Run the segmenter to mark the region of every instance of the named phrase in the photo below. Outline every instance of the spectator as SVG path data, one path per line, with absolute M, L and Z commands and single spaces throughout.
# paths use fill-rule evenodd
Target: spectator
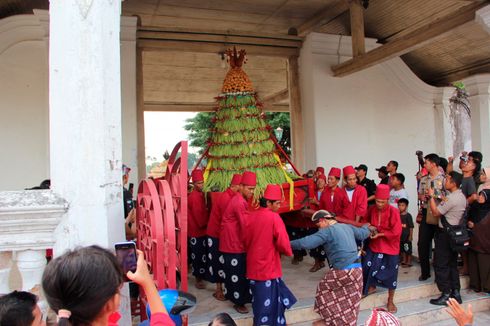
M 379 184 L 388 184 L 389 180 L 388 172 L 386 168 L 386 166 L 381 166 L 381 167 L 376 169 L 377 173 L 378 171 L 378 176 L 380 180 Z
M 192 273 L 196 280 L 195 285 L 197 289 L 204 289 L 205 285 L 204 280 L 206 275 L 207 243 L 207 226 L 209 218 L 209 215 L 205 200 L 204 194 L 202 190 L 204 186 L 204 179 L 202 170 L 197 169 L 192 172 L 193 191 L 188 195 L 188 233 L 190 257 L 191 257 Z
M 125 220 L 128 217 L 129 213 L 134 207 L 133 199 L 132 194 L 126 186 L 129 180 L 129 174 L 131 170 L 130 168 L 123 164 L 122 166 L 122 170 L 123 176 L 122 174 L 123 192 L 124 212 L 124 216 Z
M 392 176 L 397 173 L 398 165 L 399 165 L 397 161 L 392 160 L 388 162 L 388 163 L 386 166 L 386 170 L 388 173 L 389 178 L 388 183 L 390 186 L 391 188 Z
M 390 177 L 391 183 L 390 197 L 389 201 L 390 205 L 396 208 L 398 208 L 398 200 L 402 198 L 409 199 L 408 193 L 406 189 L 404 188 L 404 184 L 405 178 L 403 174 L 399 173 L 395 173 Z
M 213 320 L 207 325 L 210 326 L 237 326 L 237 325 L 230 315 L 226 313 L 221 313 L 217 315 L 213 318 Z
M 0 296 L 0 325 L 5 326 L 46 326 L 46 323 L 43 319 L 43 315 L 37 303 L 38 297 L 29 292 L 20 291 L 14 291 L 6 295 Z
M 226 300 L 223 293 L 222 284 L 224 282 L 223 261 L 224 259 L 222 255 L 219 251 L 219 237 L 222 217 L 225 210 L 232 197 L 239 191 L 241 180 L 241 174 L 235 174 L 232 178 L 229 188 L 218 196 L 213 198 L 213 200 L 211 212 L 207 227 L 207 232 L 208 240 L 207 239 L 208 258 L 207 256 L 208 266 L 206 279 L 212 283 L 216 283 L 216 289 L 213 295 L 217 300 L 222 301 Z
M 418 245 L 418 251 L 421 270 L 421 274 L 419 277 L 419 281 L 424 281 L 430 278 L 430 258 L 432 243 L 436 229 L 436 223 L 432 224 L 432 220 L 427 221 L 429 212 L 428 208 L 429 190 L 433 189 L 436 196 L 435 203 L 440 203 L 442 198 L 442 194 L 444 191 L 444 175 L 440 172 L 438 167 L 439 163 L 439 156 L 433 153 L 425 156 L 424 159 L 424 167 L 428 173 L 420 179 L 418 198 L 422 204 L 422 220 L 420 221 Z
M 478 204 L 476 201 L 478 197 L 477 193 L 477 189 L 475 181 L 474 176 L 476 172 L 476 165 L 474 161 L 468 157 L 468 159 L 460 164 L 463 177 L 461 185 L 461 189 L 467 200 L 468 210 L 467 219 L 472 221 L 477 212 L 478 208 Z M 461 253 L 463 261 L 463 266 L 460 272 L 461 275 L 468 275 L 468 254 L 466 251 Z
M 402 267 L 412 267 L 412 250 L 413 228 L 414 228 L 413 219 L 410 213 L 408 213 L 408 208 L 409 202 L 407 198 L 402 198 L 397 202 L 400 215 L 402 227 L 402 231 L 400 243 L 401 261 Z
M 281 186 L 268 184 L 266 188 L 263 197 L 260 201 L 260 208 L 247 215 L 245 238 L 244 242 L 247 253 L 246 262 L 246 276 L 250 283 L 253 300 L 252 304 L 254 319 L 254 325 L 286 325 L 285 310 L 290 308 L 297 300 L 282 279 L 281 255 L 292 256 L 292 251 L 288 236 L 282 220 L 277 211 L 281 207 L 282 195 Z
M 387 309 L 390 313 L 394 313 L 398 310 L 394 303 L 394 296 L 397 285 L 397 280 L 399 263 L 400 243 L 400 239 L 402 230 L 399 210 L 388 204 L 390 191 L 388 185 L 378 185 L 375 196 L 376 200 L 375 206 L 370 207 L 367 216 L 367 222 L 377 228 L 377 233 L 371 236 L 366 249 L 366 255 L 363 257 L 362 262 L 364 287 L 363 294 L 366 295 L 376 292 L 376 287 L 380 286 L 388 289 Z
M 367 200 L 368 206 L 373 205 L 375 204 L 374 196 L 376 189 L 376 185 L 374 181 L 366 177 L 367 171 L 368 171 L 368 167 L 364 164 L 360 164 L 356 169 L 356 174 L 358 181 L 357 183 L 365 188 L 367 192 Z
M 436 283 L 441 294 L 438 298 L 430 300 L 430 303 L 436 305 L 446 305 L 449 298 L 455 298 L 460 304 L 462 301 L 460 291 L 460 284 L 459 275 L 457 267 L 457 260 L 458 254 L 451 249 L 449 234 L 443 229 L 443 225 L 440 219 L 446 219 L 450 225 L 459 225 L 466 209 L 466 199 L 460 188 L 462 180 L 462 175 L 453 171 L 446 176 L 445 186 L 446 190 L 450 192 L 446 199 L 439 204 L 437 204 L 434 198 L 434 189 L 429 189 L 429 203 L 431 211 L 434 217 L 439 217 L 439 222 L 435 237 L 435 252 L 434 267 Z
M 359 310 L 362 286 L 362 272 L 356 241 L 364 241 L 374 229 L 365 224 L 361 229 L 347 224 L 337 223 L 334 215 L 327 211 L 319 210 L 311 218 L 318 226 L 319 230 L 314 234 L 291 242 L 292 249 L 308 249 L 323 245 L 332 268 L 328 270 L 318 286 L 315 299 L 314 310 L 321 316 L 322 321 L 314 323 L 314 325 L 356 325 Z
M 90 246 L 69 251 L 53 260 L 46 266 L 42 279 L 42 288 L 51 309 L 59 316 L 58 326 L 75 325 L 95 325 L 108 326 L 110 321 L 116 323 L 120 316 L 117 312 L 120 301 L 120 292 L 123 282 L 123 274 L 114 254 L 107 250 L 97 246 Z M 150 325 L 175 325 L 168 315 L 160 298 L 141 251 L 138 251 L 137 269 L 135 273 L 129 271 L 126 276 L 131 280 L 140 285 L 144 291 L 152 313 Z

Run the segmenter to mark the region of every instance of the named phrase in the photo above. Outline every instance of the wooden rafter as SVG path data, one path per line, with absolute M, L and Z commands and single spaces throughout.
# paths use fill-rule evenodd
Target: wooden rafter
M 262 102 L 265 104 L 263 105 L 275 104 L 279 102 L 284 100 L 289 99 L 289 92 L 287 88 L 284 89 L 271 95 L 267 96 L 262 99 Z
M 460 80 L 478 73 L 485 72 L 490 72 L 490 59 L 488 59 L 469 65 L 441 74 L 430 79 L 431 84 L 443 86 L 450 84 L 452 82 Z
M 360 1 L 361 0 L 350 0 L 350 19 L 352 42 L 352 53 L 353 57 L 357 57 L 365 53 L 365 45 L 364 22 L 364 9 Z
M 322 10 L 310 18 L 297 28 L 299 36 L 305 36 L 309 33 L 323 26 L 336 18 L 348 10 L 349 10 L 349 5 L 348 1 L 344 0 L 339 0 L 334 3 L 326 7 Z
M 145 101 L 144 106 L 144 111 L 169 112 L 175 111 L 176 112 L 210 112 L 214 111 L 216 107 L 216 103 L 212 102 L 171 102 L 149 101 Z M 268 103 L 264 103 L 264 110 L 274 112 L 289 112 L 289 104 L 283 104 L 267 102 Z
M 331 68 L 335 76 L 345 76 L 357 72 L 385 61 L 412 51 L 442 36 L 449 31 L 457 27 L 473 20 L 475 16 L 475 11 L 487 4 L 481 3 L 476 3 L 464 7 L 460 10 L 421 27 L 401 37 L 387 43 L 362 55 L 335 66 Z

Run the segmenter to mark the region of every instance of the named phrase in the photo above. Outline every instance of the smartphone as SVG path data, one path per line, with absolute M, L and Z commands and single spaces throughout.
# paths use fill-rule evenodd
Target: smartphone
M 137 267 L 137 259 L 136 244 L 132 240 L 127 242 L 120 242 L 115 244 L 116 257 L 123 272 L 125 281 L 129 281 L 126 275 L 128 271 L 135 272 Z

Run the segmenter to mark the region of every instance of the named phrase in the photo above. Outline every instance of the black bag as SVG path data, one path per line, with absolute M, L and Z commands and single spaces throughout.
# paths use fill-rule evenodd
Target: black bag
M 466 225 L 465 218 L 462 219 L 462 224 L 454 225 L 449 224 L 446 219 L 445 216 L 441 216 L 441 222 L 445 231 L 449 235 L 450 241 L 450 245 L 451 249 L 455 252 L 463 252 L 469 248 L 470 236 Z

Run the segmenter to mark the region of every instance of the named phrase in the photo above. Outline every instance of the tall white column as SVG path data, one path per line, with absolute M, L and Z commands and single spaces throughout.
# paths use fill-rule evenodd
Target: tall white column
M 472 139 L 472 149 L 478 151 L 482 152 L 484 159 L 483 165 L 486 166 L 490 160 L 490 74 L 483 74 L 470 77 L 463 81 L 469 94 L 469 99 L 471 107 L 471 117 Z
M 436 132 L 436 147 L 439 155 L 441 155 L 446 158 L 450 156 L 458 155 L 460 153 L 453 153 L 453 141 L 450 117 L 450 99 L 454 93 L 454 87 L 443 87 L 437 89 L 434 101 L 435 112 Z

